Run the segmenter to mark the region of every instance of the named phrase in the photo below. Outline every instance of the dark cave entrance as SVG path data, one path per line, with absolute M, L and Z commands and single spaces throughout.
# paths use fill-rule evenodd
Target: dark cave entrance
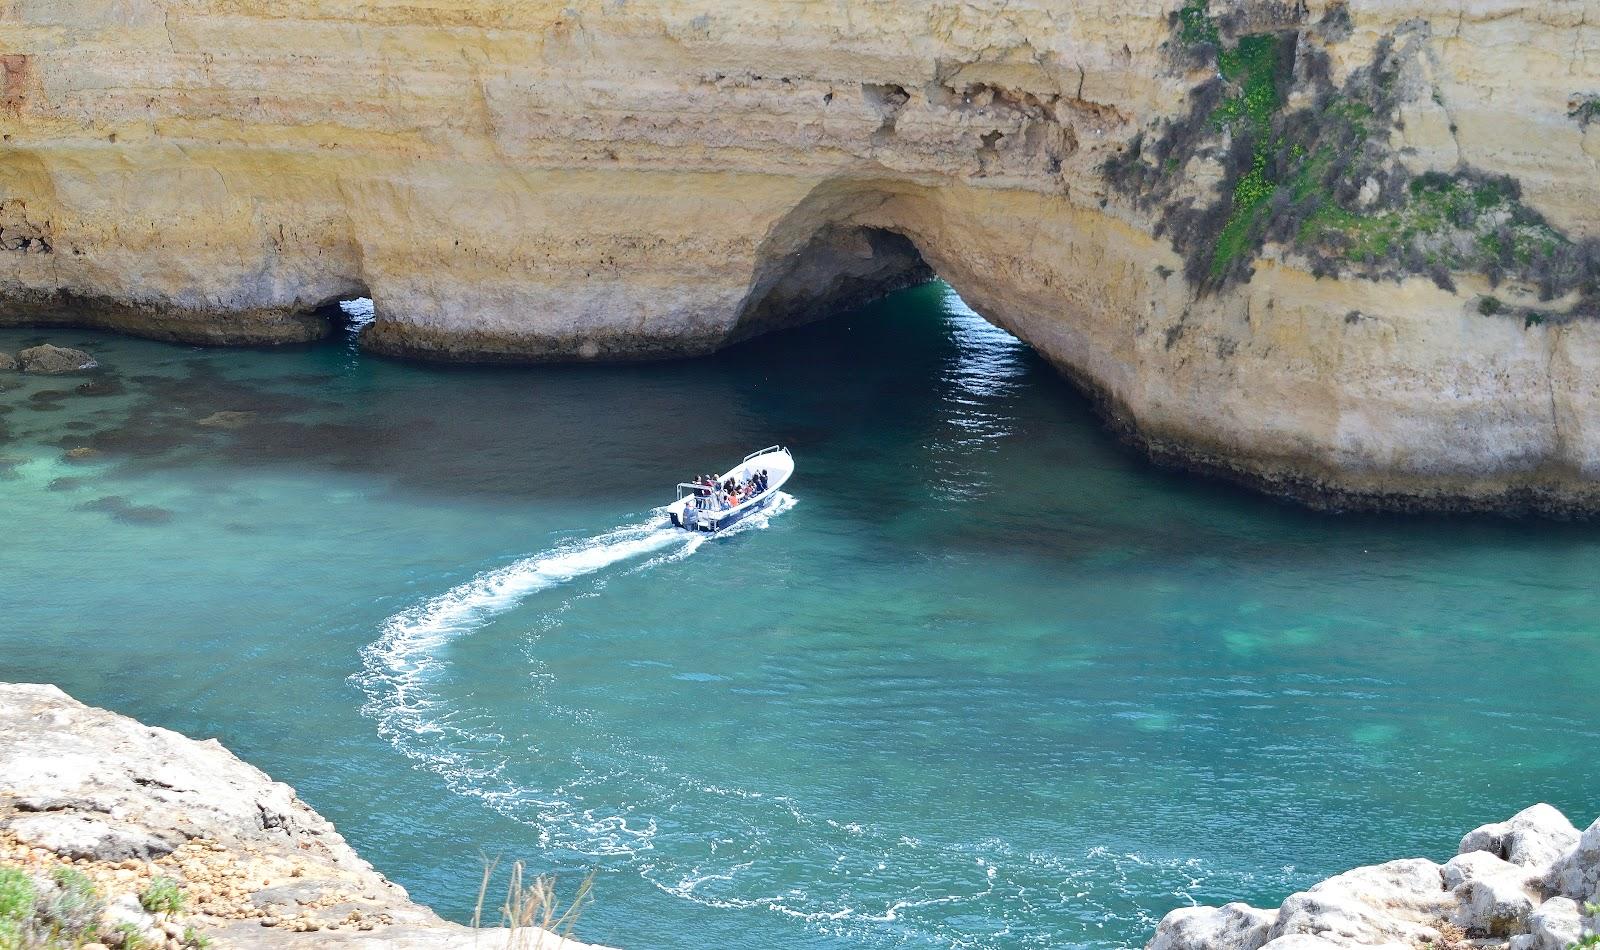
M 894 291 L 935 280 L 937 275 L 909 237 L 891 229 L 855 225 L 828 225 L 815 232 L 807 242 L 787 254 L 767 260 L 747 297 L 735 333 L 735 339 L 746 339 L 779 329 L 801 325 L 865 305 Z

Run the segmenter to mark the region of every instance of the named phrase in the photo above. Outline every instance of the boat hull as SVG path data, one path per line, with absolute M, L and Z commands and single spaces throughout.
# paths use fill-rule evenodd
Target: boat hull
M 686 525 L 684 513 L 693 498 L 681 498 L 668 507 L 669 520 L 674 527 L 707 533 L 716 533 L 740 523 L 755 513 L 769 508 L 793 472 L 795 463 L 788 449 L 778 448 L 749 456 L 738 466 L 716 478 L 719 483 L 731 477 L 742 482 L 758 471 L 767 471 L 769 480 L 766 491 L 734 508 L 721 511 L 697 511 L 694 526 Z

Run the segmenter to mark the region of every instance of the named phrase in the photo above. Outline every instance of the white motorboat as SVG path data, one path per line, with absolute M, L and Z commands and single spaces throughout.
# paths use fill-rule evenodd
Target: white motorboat
M 734 468 L 716 477 L 716 486 L 722 486 L 731 479 L 742 486 L 764 472 L 764 488 L 735 505 L 728 503 L 720 489 L 694 482 L 677 484 L 677 499 L 667 508 L 671 522 L 675 527 L 706 532 L 716 532 L 735 524 L 752 514 L 768 507 L 778 496 L 782 487 L 794 472 L 794 459 L 786 447 L 775 445 L 748 455 Z

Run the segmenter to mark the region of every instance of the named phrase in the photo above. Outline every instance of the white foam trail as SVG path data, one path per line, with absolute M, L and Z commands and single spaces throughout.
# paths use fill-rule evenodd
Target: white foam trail
M 683 531 L 668 525 L 664 509 L 656 509 L 649 521 L 622 527 L 588 539 L 566 543 L 488 572 L 388 618 L 379 639 L 362 650 L 363 670 L 351 678 L 368 696 L 362 711 L 377 720 L 379 731 L 404 755 L 485 778 L 498 774 L 503 763 L 466 762 L 471 753 L 441 747 L 441 742 L 420 747 L 411 740 L 422 734 L 449 734 L 460 740 L 480 740 L 484 737 L 454 723 L 459 714 L 431 693 L 429 682 L 445 665 L 440 651 L 451 642 L 478 629 L 533 594 L 643 555 L 659 552 L 636 571 L 684 559 L 699 549 L 711 536 Z M 780 491 L 769 507 L 718 534 L 721 538 L 768 526 L 772 517 L 793 507 L 797 499 Z
M 391 617 L 384 624 L 380 638 L 362 651 L 364 671 L 353 678 L 369 697 L 362 711 L 378 719 L 380 731 L 393 741 L 399 734 L 437 731 L 450 714 L 448 710 L 434 710 L 436 702 L 427 689 L 427 681 L 445 665 L 438 652 L 447 644 L 478 629 L 533 594 L 595 572 L 615 564 L 677 544 L 690 554 L 705 539 L 666 525 L 663 516 L 577 542 L 563 544 L 495 570 L 489 571 Z

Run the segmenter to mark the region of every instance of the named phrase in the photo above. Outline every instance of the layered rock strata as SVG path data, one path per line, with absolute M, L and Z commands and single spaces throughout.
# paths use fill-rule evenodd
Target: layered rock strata
M 476 930 L 443 921 L 358 857 L 331 824 L 298 799 L 292 789 L 234 757 L 214 740 L 201 742 L 76 702 L 53 686 L 0 683 L 0 868 L 19 868 L 36 876 L 45 890 L 60 868 L 70 868 L 92 880 L 105 907 L 100 938 L 121 944 L 120 926 L 128 926 L 146 947 L 178 946 L 189 929 L 221 947 L 289 946 L 444 950 L 494 946 L 542 947 L 546 950 L 585 950 L 586 946 L 533 928 Z M 162 918 L 143 910 L 137 896 L 159 877 L 175 881 L 184 910 Z
M 1590 113 L 1600 86 L 1600 0 L 1541 3 L 1306 0 L 1302 2 L 981 0 L 959 3 L 462 0 L 73 0 L 0 5 L 0 322 L 64 321 L 209 343 L 302 340 L 327 331 L 326 304 L 364 294 L 377 302 L 365 345 L 388 354 L 463 360 L 635 359 L 700 354 L 938 272 L 984 316 L 1022 337 L 1097 396 L 1118 425 L 1154 455 L 1325 505 L 1593 510 L 1600 504 L 1600 322 L 1589 318 L 1582 248 L 1600 229 L 1600 126 Z M 1296 229 L 1279 207 L 1333 181 L 1290 141 L 1300 123 L 1330 121 L 1329 97 L 1344 96 L 1357 164 L 1321 216 Z M 1430 172 L 1447 177 L 1423 198 L 1456 196 L 1456 182 L 1489 182 L 1509 196 L 1471 222 L 1425 222 L 1405 186 Z M 1348 92 L 1363 82 L 1383 114 Z
M 1458 854 L 1443 865 L 1419 857 L 1348 871 L 1289 897 L 1277 910 L 1260 910 L 1241 903 L 1173 910 L 1161 921 L 1146 950 L 1345 950 L 1356 947 L 1536 950 L 1566 950 L 1584 934 L 1600 930 L 1600 920 L 1591 914 L 1600 898 L 1600 819 L 1580 834 L 1559 811 L 1541 803 L 1519 813 L 1505 822 L 1483 826 L 1462 838 Z

